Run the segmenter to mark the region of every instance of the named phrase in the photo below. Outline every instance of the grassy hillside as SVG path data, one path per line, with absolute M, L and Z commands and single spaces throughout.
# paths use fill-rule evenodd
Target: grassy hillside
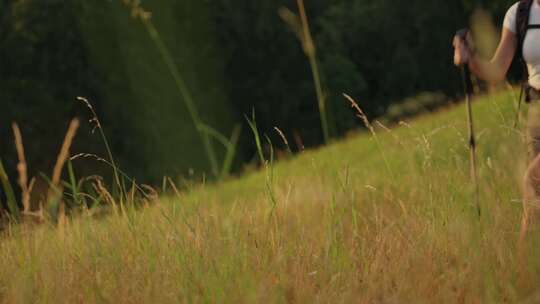
M 540 275 L 538 232 L 532 232 L 529 239 L 529 259 L 524 263 L 526 271 L 519 272 L 516 250 L 521 212 L 520 182 L 525 163 L 525 150 L 519 131 L 513 129 L 514 106 L 508 93 L 478 99 L 474 108 L 479 138 L 479 175 L 483 213 L 479 221 L 472 203 L 473 188 L 470 181 L 464 106 L 460 106 L 414 120 L 389 130 L 376 126 L 376 137 L 366 132 L 316 151 L 307 151 L 299 156 L 242 178 L 216 185 L 199 185 L 175 197 L 162 197 L 153 205 L 138 211 L 131 210 L 97 220 L 87 216 L 72 221 L 61 231 L 50 228 L 14 228 L 6 233 L 0 245 L 0 296 L 3 302 L 99 302 L 130 303 L 157 302 L 264 303 L 268 302 L 397 303 L 497 303 L 529 300 L 534 303 Z

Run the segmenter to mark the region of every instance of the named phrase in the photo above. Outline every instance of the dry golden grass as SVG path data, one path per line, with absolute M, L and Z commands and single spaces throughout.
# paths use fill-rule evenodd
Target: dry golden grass
M 514 121 L 493 114 L 501 111 L 514 118 L 509 94 L 501 94 L 474 105 L 480 128 L 479 176 L 484 214 L 478 219 L 472 197 L 473 189 L 469 179 L 465 113 L 461 107 L 406 123 L 404 127 L 385 130 L 375 128 L 380 148 L 372 135 L 366 134 L 314 151 L 306 151 L 297 157 L 265 168 L 273 173 L 262 172 L 217 185 L 201 184 L 184 193 L 168 182 L 173 194 L 156 199 L 155 194 L 137 198 L 148 200 L 140 210 L 128 207 L 96 221 L 89 210 L 67 220 L 63 233 L 52 227 L 27 228 L 23 225 L 10 227 L 0 244 L 0 298 L 2 302 L 103 303 L 201 303 L 314 303 L 535 303 L 540 299 L 538 291 L 540 272 L 538 229 L 531 229 L 522 261 L 527 261 L 520 273 L 517 250 L 521 213 L 519 186 L 525 163 L 521 138 L 511 126 Z M 386 170 L 380 147 L 384 152 L 393 176 Z
M 19 178 L 18 182 L 21 189 L 21 200 L 23 207 L 23 212 L 26 213 L 30 212 L 30 194 L 32 190 L 33 181 L 28 186 L 28 182 L 27 165 L 25 155 L 24 148 L 21 131 L 16 123 L 12 123 L 12 127 L 15 139 L 15 145 L 19 161 L 17 165 L 17 169 Z

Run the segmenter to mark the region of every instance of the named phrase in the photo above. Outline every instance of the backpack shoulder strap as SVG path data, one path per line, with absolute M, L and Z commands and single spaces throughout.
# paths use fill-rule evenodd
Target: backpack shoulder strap
M 530 15 L 530 11 L 534 0 L 520 0 L 516 14 L 516 26 L 517 44 L 516 53 L 515 57 L 522 66 L 523 72 L 523 76 L 519 99 L 518 110 L 521 106 L 521 102 L 524 95 L 525 97 L 525 101 L 528 102 L 530 101 L 529 94 L 527 87 L 528 76 L 528 69 L 525 61 L 523 57 L 523 47 L 526 35 L 529 28 Z M 516 119 L 517 124 L 518 119 Z
M 523 62 L 523 46 L 526 34 L 528 29 L 530 16 L 530 10 L 532 6 L 534 0 L 520 0 L 517 11 L 516 19 L 517 41 L 518 39 L 516 54 L 519 61 Z

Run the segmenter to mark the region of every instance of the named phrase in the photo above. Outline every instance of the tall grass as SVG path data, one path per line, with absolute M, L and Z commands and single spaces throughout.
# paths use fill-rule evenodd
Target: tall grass
M 466 128 L 462 107 L 404 123 L 402 127 L 377 131 L 378 145 L 372 135 L 361 135 L 316 151 L 306 151 L 294 159 L 272 165 L 271 187 L 275 202 L 269 205 L 268 170 L 219 184 L 196 186 L 183 193 L 170 182 L 175 197 L 147 193 L 146 202 L 137 212 L 132 207 L 95 221 L 96 212 L 84 216 L 67 219 L 63 235 L 44 225 L 30 231 L 24 226 L 14 226 L 5 232 L 0 247 L 0 302 L 13 302 L 138 302 L 176 303 L 181 302 L 269 302 L 425 303 L 536 303 L 540 298 L 539 230 L 531 229 L 523 259 L 516 254 L 521 208 L 518 183 L 525 163 L 523 144 L 511 127 L 512 103 L 508 93 L 474 103 L 480 123 L 479 176 L 482 203 L 487 208 L 479 223 L 474 209 L 470 207 Z M 506 120 L 501 120 L 491 101 L 499 103 Z M 105 190 L 97 196 L 115 202 Z M 384 167 L 386 157 L 394 177 Z M 519 264 L 524 261 L 523 273 L 519 271 Z
M 177 89 L 180 94 L 198 133 L 203 145 L 208 161 L 211 172 L 217 178 L 224 178 L 229 174 L 236 149 L 237 142 L 239 135 L 240 129 L 236 128 L 233 131 L 230 140 L 218 131 L 205 124 L 200 114 L 193 96 L 169 50 L 151 19 L 152 15 L 142 7 L 140 1 L 134 0 L 121 0 L 130 9 L 132 17 L 142 23 L 147 31 L 173 78 Z M 218 163 L 218 157 L 214 146 L 212 142 L 212 138 L 223 144 L 226 150 L 225 156 L 221 168 Z
M 6 197 L 7 203 L 8 208 L 11 215 L 14 219 L 18 219 L 20 215 L 19 208 L 17 204 L 17 200 L 16 200 L 13 188 L 4 167 L 2 160 L 0 158 L 0 181 Z
M 351 108 L 355 110 L 357 114 L 356 115 L 367 129 L 368 129 L 374 140 L 378 149 L 380 154 L 383 158 L 386 169 L 394 181 L 394 175 L 388 161 L 384 148 L 382 147 L 375 129 L 369 120 L 356 101 L 350 96 L 346 94 L 342 94 L 345 98 L 350 104 Z
M 315 44 L 313 40 L 309 23 L 303 0 L 296 0 L 299 12 L 299 16 L 297 16 L 286 8 L 282 8 L 278 11 L 281 17 L 291 28 L 296 34 L 302 45 L 303 51 L 308 59 L 311 70 L 316 93 L 323 136 L 325 143 L 329 142 L 331 136 L 328 118 L 328 114 L 326 102 L 326 95 L 323 88 L 321 73 L 318 62 Z
M 148 203 L 154 199 L 155 190 L 149 186 L 139 185 L 119 168 L 114 158 L 102 125 L 91 103 L 84 97 L 76 98 L 85 104 L 92 114 L 90 121 L 100 134 L 108 156 L 108 160 L 97 155 L 82 153 L 72 156 L 71 147 L 80 124 L 78 119 L 74 118 L 70 123 L 58 154 L 54 168 L 50 177 L 40 172 L 40 178 L 49 185 L 46 195 L 40 192 L 34 193 L 33 187 L 36 180 L 35 176 L 28 184 L 28 174 L 22 134 L 17 124 L 13 122 L 14 143 L 18 159 L 17 171 L 19 175 L 18 181 L 20 188 L 22 210 L 20 210 L 14 190 L 1 161 L 0 162 L 0 181 L 7 200 L 9 220 L 1 223 L 10 226 L 18 223 L 23 214 L 25 222 L 42 222 L 50 223 L 57 222 L 59 227 L 64 232 L 67 213 L 93 216 L 97 210 L 105 204 L 109 204 L 109 210 L 104 210 L 107 214 L 111 209 L 115 215 L 121 214 L 125 215 L 127 203 L 132 208 Z M 85 177 L 77 180 L 72 163 L 71 162 L 80 158 L 90 158 L 106 164 L 112 168 L 113 175 L 112 192 L 104 185 L 102 177 L 96 176 Z M 128 192 L 126 181 L 131 184 L 131 188 Z M 25 221 L 31 217 L 33 221 Z M 62 179 L 66 174 L 67 180 Z M 4 209 L 0 211 L 5 215 Z M 65 187 L 69 191 L 64 191 Z
M 97 114 L 93 106 L 90 101 L 86 98 L 78 95 L 77 100 L 83 103 L 87 107 L 91 114 L 90 123 L 94 124 L 93 131 L 97 130 L 105 147 L 109 163 L 110 163 L 113 173 L 114 181 L 114 185 L 118 191 L 121 197 L 122 195 L 122 185 L 120 176 L 119 172 L 119 168 L 113 156 L 112 150 L 109 144 L 107 137 Z
M 54 202 L 59 204 L 58 209 L 58 219 L 59 225 L 63 226 L 65 223 L 65 203 L 62 197 L 63 188 L 60 184 L 63 170 L 66 163 L 70 157 L 70 148 L 72 144 L 80 124 L 78 119 L 73 119 L 70 124 L 54 167 L 50 187 L 47 198 L 48 203 Z
M 32 190 L 35 179 L 34 179 L 28 184 L 27 166 L 24 147 L 21 132 L 17 124 L 13 122 L 12 127 L 15 139 L 15 145 L 19 161 L 17 165 L 17 170 L 19 177 L 18 183 L 21 189 L 21 202 L 23 206 L 23 213 L 27 213 L 30 212 L 30 194 Z
M 270 139 L 266 134 L 264 137 L 270 150 L 269 157 L 268 161 L 265 157 L 264 152 L 262 146 L 261 136 L 257 127 L 255 115 L 255 112 L 253 111 L 251 119 L 245 117 L 251 130 L 259 158 L 262 166 L 264 167 L 266 175 L 265 181 L 266 193 L 269 200 L 271 204 L 272 208 L 270 213 L 272 214 L 277 204 L 276 197 L 274 190 L 274 149 L 272 143 Z
M 260 134 L 254 114 L 246 119 L 251 130 L 263 171 L 239 179 L 217 184 L 195 186 L 183 192 L 169 179 L 163 179 L 163 194 L 131 180 L 116 164 L 101 125 L 90 103 L 82 98 L 92 112 L 108 154 L 108 160 L 88 153 L 70 157 L 69 149 L 78 125 L 73 122 L 67 134 L 50 181 L 51 187 L 48 202 L 58 202 L 60 230 L 49 226 L 9 225 L 0 241 L 0 302 L 103 303 L 261 302 L 430 303 L 493 303 L 538 302 L 540 273 L 538 230 L 532 229 L 520 256 L 516 253 L 521 211 L 517 182 L 523 170 L 521 139 L 510 125 L 511 103 L 507 92 L 495 96 L 497 108 L 488 98 L 474 106 L 482 121 L 482 144 L 479 157 L 479 176 L 482 204 L 488 208 L 479 222 L 469 204 L 466 125 L 460 108 L 402 123 L 400 128 L 391 129 L 370 122 L 354 99 L 345 95 L 369 132 L 315 151 L 307 151 L 295 159 L 275 164 L 273 145 L 269 137 Z M 202 122 L 179 72 L 146 11 L 135 1 L 126 1 L 134 16 L 144 23 L 159 49 L 188 105 L 215 175 L 224 177 L 230 169 L 240 131 L 236 129 L 230 140 Z M 325 139 L 329 137 L 324 99 L 314 48 L 302 0 L 298 0 L 302 38 L 312 67 Z M 100 177 L 77 178 L 70 162 L 80 157 L 92 157 L 111 166 L 118 193 L 111 193 Z M 14 192 L 0 161 L 0 178 L 14 216 L 19 212 Z M 228 151 L 220 170 L 210 139 L 220 142 Z M 14 129 L 20 164 L 25 164 L 22 136 Z M 65 206 L 81 216 L 64 217 Z M 26 176 L 20 176 L 20 187 L 29 189 Z M 290 152 L 285 134 L 276 129 Z M 67 182 L 60 179 L 67 165 Z M 23 209 L 27 211 L 27 198 L 22 198 Z M 173 196 L 166 195 L 167 187 L 171 187 Z M 264 140 L 270 151 L 263 151 Z

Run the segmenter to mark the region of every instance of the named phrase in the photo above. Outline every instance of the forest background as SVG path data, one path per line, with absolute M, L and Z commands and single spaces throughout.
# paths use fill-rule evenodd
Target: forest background
M 143 24 L 131 16 L 130 11 L 121 1 L 97 0 L 0 0 L 0 156 L 14 179 L 17 160 L 10 123 L 18 122 L 23 134 L 31 173 L 50 172 L 68 123 L 72 117 L 91 118 L 86 107 L 76 100 L 79 95 L 89 99 L 100 117 L 115 156 L 123 170 L 141 182 L 158 182 L 162 176 L 187 177 L 210 171 L 202 142 L 162 55 Z M 238 125 L 242 129 L 235 156 L 235 170 L 241 170 L 256 159 L 256 151 L 245 117 L 255 114 L 257 127 L 274 142 L 281 142 L 273 127 L 278 126 L 291 141 L 292 150 L 321 145 L 324 139 L 310 66 L 298 38 L 278 12 L 284 8 L 297 12 L 296 2 L 283 0 L 211 0 L 154 0 L 140 2 L 152 15 L 152 21 L 191 93 L 204 123 L 228 137 Z M 461 89 L 459 75 L 451 60 L 451 39 L 456 30 L 467 25 L 475 9 L 482 6 L 500 28 L 505 11 L 516 0 L 497 0 L 481 5 L 480 1 L 406 0 L 308 0 L 306 6 L 317 53 L 327 105 L 330 135 L 338 139 L 358 127 L 357 119 L 342 96 L 343 91 L 356 98 L 370 119 L 386 117 L 390 120 L 432 107 L 447 104 L 459 96 Z M 92 123 L 84 123 L 74 143 L 73 152 L 104 154 L 103 144 L 92 131 Z M 78 170 L 91 174 L 100 169 L 93 160 L 75 162 Z M 220 159 L 224 159 L 224 150 L 214 141 Z

